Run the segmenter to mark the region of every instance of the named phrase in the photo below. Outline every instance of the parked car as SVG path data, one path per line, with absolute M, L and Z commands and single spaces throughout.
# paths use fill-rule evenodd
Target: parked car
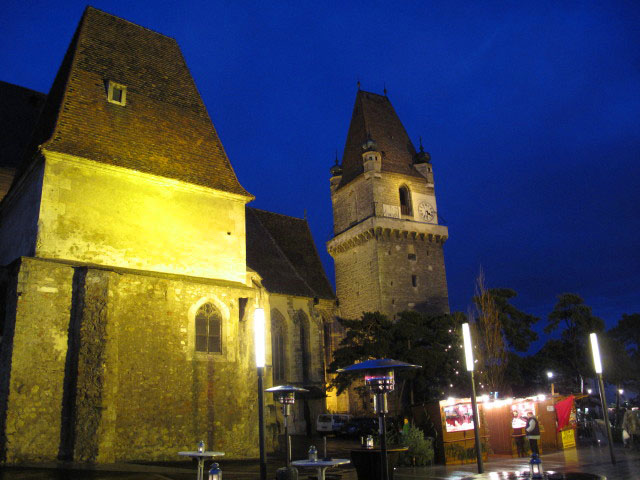
M 378 419 L 374 417 L 355 417 L 340 428 L 340 434 L 349 437 L 359 437 L 369 435 L 375 435 L 378 431 Z
M 345 424 L 351 419 L 351 415 L 341 414 L 320 414 L 317 419 L 316 429 L 318 433 L 328 434 L 331 433 L 338 433 Z

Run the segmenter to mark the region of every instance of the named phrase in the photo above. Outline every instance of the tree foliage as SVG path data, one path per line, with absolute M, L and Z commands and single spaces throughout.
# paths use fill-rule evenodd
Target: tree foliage
M 537 333 L 533 330 L 533 326 L 539 321 L 538 317 L 525 313 L 514 306 L 509 302 L 518 295 L 514 290 L 506 288 L 491 288 L 488 293 L 492 297 L 497 309 L 503 335 L 506 342 L 510 349 L 520 352 L 524 352 L 528 350 L 532 342 L 536 341 L 538 337 Z
M 556 360 L 558 366 L 567 372 L 568 376 L 573 377 L 575 389 L 586 376 L 591 376 L 593 372 L 593 363 L 590 358 L 590 348 L 588 344 L 589 334 L 593 332 L 601 332 L 605 329 L 603 320 L 593 315 L 591 307 L 587 306 L 579 295 L 572 293 L 565 293 L 558 296 L 558 300 L 553 310 L 548 316 L 548 322 L 544 333 L 552 333 L 560 328 L 560 343 L 559 347 L 563 357 Z M 554 352 L 554 356 L 560 353 Z
M 479 384 L 485 386 L 491 391 L 503 391 L 505 370 L 507 366 L 507 352 L 504 341 L 500 314 L 493 296 L 487 289 L 485 285 L 483 272 L 481 270 L 477 278 L 474 301 L 476 308 L 475 320 L 472 324 L 474 332 L 473 336 L 475 357 L 478 361 L 479 366 L 477 373 Z
M 406 384 L 404 399 L 408 402 L 411 396 L 414 402 L 429 401 L 442 398 L 443 391 L 459 388 L 466 380 L 461 369 L 461 356 L 459 326 L 462 322 L 459 315 L 430 315 L 413 311 L 407 311 L 399 314 L 397 322 L 391 322 L 382 313 L 364 313 L 362 318 L 357 320 L 339 319 L 346 331 L 346 335 L 334 353 L 334 359 L 330 366 L 331 371 L 372 358 L 390 358 L 423 366 L 417 370 L 400 371 L 396 375 L 396 381 L 401 391 Z M 331 382 L 340 394 L 360 376 L 340 373 Z

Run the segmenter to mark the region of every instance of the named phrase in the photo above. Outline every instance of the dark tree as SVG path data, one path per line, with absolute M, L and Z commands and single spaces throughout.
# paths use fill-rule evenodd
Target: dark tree
M 558 300 L 553 310 L 549 315 L 545 333 L 550 333 L 560 329 L 560 339 L 559 352 L 549 352 L 551 357 L 560 355 L 556 361 L 558 366 L 562 368 L 574 381 L 573 387 L 577 388 L 586 376 L 593 376 L 593 365 L 589 343 L 589 334 L 593 332 L 601 332 L 605 329 L 603 320 L 593 315 L 591 307 L 587 306 L 579 295 L 571 293 L 565 293 L 558 296 Z
M 410 311 L 400 313 L 396 323 L 390 321 L 380 313 L 365 313 L 360 320 L 339 319 L 347 334 L 334 354 L 334 359 L 330 366 L 330 371 L 334 372 L 340 368 L 372 358 L 390 358 L 422 366 L 419 370 L 400 371 L 396 375 L 397 389 L 405 404 L 431 401 L 442 398 L 444 393 L 463 391 L 460 387 L 466 384 L 467 379 L 464 371 L 460 345 L 461 341 L 459 327 L 462 322 L 460 315 L 431 315 Z M 331 382 L 340 394 L 361 376 L 340 373 Z
M 498 311 L 504 337 L 508 345 L 512 351 L 523 352 L 527 351 L 531 343 L 538 339 L 538 334 L 532 329 L 533 325 L 539 321 L 539 318 L 521 311 L 510 303 L 511 299 L 515 298 L 517 294 L 514 290 L 506 288 L 491 288 L 488 293 L 492 296 Z

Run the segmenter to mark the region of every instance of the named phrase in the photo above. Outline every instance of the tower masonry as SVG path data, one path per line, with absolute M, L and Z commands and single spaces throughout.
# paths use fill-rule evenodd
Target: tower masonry
M 342 314 L 345 318 L 357 318 L 367 311 L 380 311 L 393 320 L 400 311 L 411 310 L 433 313 L 449 313 L 443 246 L 448 236 L 448 227 L 439 224 L 430 155 L 421 147 L 416 150 L 388 98 L 384 96 L 359 90 L 357 94 L 341 165 L 337 162 L 331 169 L 331 194 L 334 223 L 334 234 L 327 247 L 335 262 L 336 288 Z

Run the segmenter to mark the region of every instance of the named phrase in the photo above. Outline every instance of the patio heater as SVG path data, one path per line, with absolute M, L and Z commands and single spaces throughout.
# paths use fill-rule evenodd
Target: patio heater
M 295 402 L 295 392 L 302 393 L 309 391 L 306 389 L 289 385 L 280 385 L 264 390 L 273 393 L 277 400 L 282 406 L 282 411 L 284 419 L 284 423 L 286 446 L 286 471 L 296 470 L 291 465 L 291 442 L 288 430 L 288 418 L 291 413 L 291 407 Z M 276 476 L 279 478 L 291 478 L 291 474 L 283 472 L 283 473 Z M 293 478 L 297 478 L 296 474 Z
M 377 360 L 369 360 L 336 370 L 340 373 L 348 373 L 359 372 L 364 373 L 365 384 L 369 389 L 374 398 L 374 408 L 379 418 L 379 428 L 381 459 L 382 480 L 389 480 L 386 438 L 386 425 L 385 416 L 388 411 L 387 404 L 387 393 L 394 390 L 394 370 L 400 369 L 417 368 L 421 368 L 421 366 L 406 363 L 391 359 L 381 359 Z
M 590 339 L 594 363 L 594 370 L 598 377 L 600 396 L 604 420 L 607 432 L 611 460 L 612 464 L 616 464 L 613 448 L 613 443 L 610 423 L 609 422 L 608 409 L 606 401 L 606 395 L 602 375 L 603 370 L 602 366 L 597 337 L 596 333 L 590 333 Z

